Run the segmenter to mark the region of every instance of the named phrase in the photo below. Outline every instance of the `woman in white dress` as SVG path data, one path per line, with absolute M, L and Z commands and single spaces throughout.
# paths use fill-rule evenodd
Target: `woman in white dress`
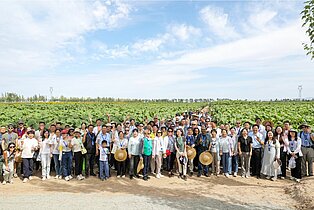
M 262 162 L 262 166 L 261 173 L 265 175 L 266 177 L 266 179 L 270 179 L 274 182 L 277 178 L 277 174 L 280 174 L 281 172 L 280 167 L 277 168 L 279 169 L 275 169 L 274 164 L 274 162 L 275 160 L 279 162 L 280 160 L 280 145 L 279 141 L 274 138 L 274 135 L 272 131 L 268 131 L 266 135 L 266 137 L 264 147 L 264 154 Z

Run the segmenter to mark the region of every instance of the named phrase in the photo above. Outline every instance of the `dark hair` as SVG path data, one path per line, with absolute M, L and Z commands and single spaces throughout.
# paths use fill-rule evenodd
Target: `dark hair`
M 291 131 L 288 131 L 288 140 L 291 141 L 292 140 L 291 137 L 290 132 L 294 132 L 295 134 L 295 140 L 297 140 L 297 132 L 293 130 L 289 130 Z
M 50 133 L 49 130 L 45 129 L 44 129 L 41 137 L 44 139 L 45 138 L 44 135 L 47 131 L 48 133 L 48 137 Z
M 135 127 L 132 131 L 133 134 L 135 130 L 137 133 L 138 131 L 137 127 L 136 129 Z
M 97 119 L 96 122 L 99 121 L 103 121 L 101 119 Z
M 248 133 L 248 129 L 244 128 L 243 128 L 240 133 L 241 133 L 241 137 L 243 132 L 245 129 Z
M 183 132 L 184 131 L 180 128 L 178 128 L 175 133 L 177 137 L 177 132 L 180 131 L 182 136 Z
M 90 127 L 94 127 L 94 125 L 93 124 L 89 124 L 88 127 L 89 128 Z
M 62 125 L 62 123 L 60 122 L 56 122 L 56 124 L 58 124 Z
M 217 135 L 217 130 L 216 129 L 212 129 L 211 131 L 211 135 L 214 131 Z
M 124 136 L 124 132 L 123 131 L 119 131 L 118 134 L 119 136 L 120 134 L 121 132 Z
M 43 125 L 47 124 L 43 121 L 40 121 L 39 124 L 45 124 Z
M 290 126 L 290 121 L 287 120 L 283 122 L 284 124 L 288 123 Z
M 255 124 L 252 126 L 252 130 L 255 126 L 259 129 L 259 125 Z
M 187 130 L 192 130 L 193 132 L 193 128 L 192 127 L 188 127 Z
M 58 131 L 62 132 L 62 130 L 63 129 L 59 128 L 55 130 Z
M 274 132 L 270 130 L 268 132 L 267 130 L 265 141 L 266 142 L 269 140 L 268 133 L 272 132 L 271 133 L 273 134 L 273 138 L 272 139 L 274 145 L 276 143 L 276 139 L 274 137 Z
M 102 144 L 106 143 L 107 145 L 107 141 L 105 140 L 104 140 L 100 143 Z
M 14 148 L 16 146 L 15 143 L 11 142 L 8 144 L 7 150 L 9 151 L 10 146 L 13 145 L 14 145 Z
M 83 123 L 82 121 L 81 125 L 81 127 L 84 123 L 86 127 L 87 124 L 84 122 Z
M 226 129 L 221 129 L 221 133 L 224 131 L 226 131 L 227 135 L 228 133 Z
M 194 131 L 198 130 L 198 134 L 200 134 L 200 131 L 198 127 L 197 127 L 193 129 L 193 135 L 196 135 L 196 132 Z

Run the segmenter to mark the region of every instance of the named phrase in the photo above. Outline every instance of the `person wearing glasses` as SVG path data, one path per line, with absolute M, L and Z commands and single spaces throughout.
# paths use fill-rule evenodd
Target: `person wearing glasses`
M 176 156 L 175 141 L 175 137 L 172 128 L 168 128 L 167 135 L 164 139 L 166 151 L 166 160 L 168 175 L 170 177 L 174 176 L 173 169 L 174 163 Z
M 12 142 L 11 141 L 8 145 L 7 151 L 6 149 L 3 153 L 4 161 L 3 166 L 3 170 L 4 172 L 3 175 L 4 175 L 3 178 L 4 178 L 3 185 L 7 184 L 8 183 L 13 184 L 14 163 L 15 161 L 15 144 Z
M 31 130 L 27 132 L 27 138 L 22 142 L 21 143 L 23 166 L 23 177 L 24 175 L 23 183 L 25 183 L 30 180 L 32 180 L 33 166 L 33 157 L 36 150 L 38 150 L 38 143 L 37 139 L 34 138 L 35 134 L 36 133 L 32 130 Z
M 1 146 L 3 151 L 7 150 L 9 143 L 13 143 L 19 147 L 18 142 L 18 135 L 12 131 L 14 131 L 14 129 L 13 124 L 9 124 L 8 127 L 8 131 L 2 135 L 2 141 Z M 15 163 L 14 170 L 14 177 L 17 178 L 17 163 Z

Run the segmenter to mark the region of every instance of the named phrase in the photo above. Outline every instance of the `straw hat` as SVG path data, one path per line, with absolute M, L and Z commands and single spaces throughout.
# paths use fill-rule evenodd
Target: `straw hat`
M 269 120 L 265 120 L 262 124 L 264 126 L 266 126 L 268 124 L 272 127 L 274 127 L 274 123 L 273 122 Z
M 212 155 L 207 151 L 203 152 L 202 152 L 199 157 L 199 160 L 202 164 L 207 166 L 208 165 L 212 163 L 213 159 Z
M 116 151 L 114 155 L 114 157 L 118 162 L 122 162 L 126 160 L 127 156 L 127 154 L 126 150 L 122 149 L 120 149 Z
M 77 127 L 74 131 L 74 133 L 81 133 L 80 129 L 78 128 Z
M 275 168 L 277 170 L 282 164 L 283 163 L 279 160 L 275 160 L 273 163 L 274 170 Z
M 192 159 L 194 159 L 196 155 L 196 151 L 195 148 L 188 146 L 187 149 L 187 158 L 191 160 Z
M 139 163 L 137 167 L 137 173 L 139 173 L 144 167 L 143 159 L 142 158 L 139 162 Z

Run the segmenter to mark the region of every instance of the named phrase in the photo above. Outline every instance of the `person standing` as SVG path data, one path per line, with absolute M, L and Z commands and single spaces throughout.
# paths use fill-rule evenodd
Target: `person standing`
M 22 143 L 21 149 L 22 149 L 23 170 L 23 177 L 24 175 L 23 183 L 25 183 L 29 180 L 32 180 L 33 164 L 33 156 L 35 151 L 38 150 L 38 141 L 34 138 L 35 132 L 32 130 L 31 130 L 27 132 L 28 137 Z
M 238 136 L 235 128 L 231 128 L 230 131 L 230 144 L 232 145 L 233 149 L 233 153 L 230 154 L 229 160 L 228 173 L 231 174 L 232 174 L 232 170 L 234 172 L 233 176 L 236 177 L 237 177 L 238 169 Z
M 179 171 L 179 177 L 185 180 L 186 182 L 187 178 L 186 176 L 187 166 L 187 158 L 186 145 L 186 141 L 184 137 L 182 136 L 183 132 L 182 129 L 178 128 L 176 132 L 176 139 L 175 143 L 176 155 Z
M 209 149 L 211 153 L 213 158 L 212 167 L 212 174 L 219 176 L 220 170 L 220 156 L 219 152 L 220 148 L 220 140 L 218 136 L 217 135 L 217 131 L 214 129 L 212 129 L 211 132 L 211 141 L 209 147 Z
M 150 131 L 148 130 L 143 131 L 145 132 L 144 138 L 141 139 L 140 146 L 140 158 L 143 159 L 144 164 L 143 175 L 143 180 L 147 181 L 149 177 L 148 176 L 149 167 L 151 162 L 152 153 L 153 149 L 153 145 L 152 140 L 150 137 Z
M 83 144 L 87 151 L 87 154 L 85 154 L 85 175 L 86 177 L 91 176 L 96 176 L 96 174 L 94 172 L 94 166 L 96 150 L 96 138 L 94 133 L 93 132 L 93 125 L 89 125 L 88 128 L 88 132 L 86 132 L 83 138 Z
M 171 177 L 174 175 L 173 171 L 175 159 L 176 159 L 175 141 L 175 137 L 173 131 L 173 129 L 172 128 L 168 128 L 167 135 L 164 139 L 166 150 L 166 162 L 167 166 L 168 176 Z
M 258 180 L 260 177 L 260 173 L 261 169 L 262 159 L 263 154 L 262 147 L 264 144 L 263 134 L 259 132 L 259 126 L 258 124 L 254 124 L 252 128 L 252 132 L 249 133 L 249 136 L 252 138 L 253 142 L 253 151 L 251 160 L 252 172 L 252 176 L 257 176 Z M 264 129 L 265 130 L 263 125 L 260 125 L 261 128 L 264 133 Z
M 52 153 L 54 164 L 56 174 L 55 179 L 62 179 L 62 169 L 61 164 L 60 153 L 59 149 L 61 140 L 61 129 L 56 129 L 55 134 L 53 135 L 50 134 L 50 140 L 52 149 Z
M 203 125 L 201 129 L 201 133 L 199 136 L 196 140 L 195 144 L 197 149 L 197 155 L 199 156 L 202 152 L 207 151 L 209 150 L 209 146 L 211 141 L 211 136 L 207 133 L 205 125 L 204 127 Z M 196 176 L 200 177 L 202 174 L 206 176 L 207 178 L 209 175 L 208 170 L 208 166 L 203 165 L 199 160 L 198 165 L 198 175 Z
M 124 136 L 124 135 L 123 131 L 119 131 L 118 134 L 117 147 L 118 150 L 127 150 L 128 142 L 128 141 Z M 122 161 L 117 161 L 117 177 L 125 178 L 126 168 L 126 160 Z
M 242 128 L 241 134 L 238 139 L 238 145 L 239 155 L 241 159 L 242 171 L 242 178 L 247 177 L 245 178 L 249 178 L 250 174 L 250 160 L 252 155 L 253 141 L 251 137 L 249 136 L 248 135 L 248 131 L 245 127 L 243 130 Z
M 68 130 L 64 130 L 60 133 L 62 134 L 62 139 L 60 143 L 60 144 L 62 147 L 62 159 L 61 164 L 62 162 L 63 176 L 66 182 L 72 179 L 73 178 L 71 174 L 72 164 L 72 147 L 71 140 L 68 138 L 69 132 Z
M 280 145 L 279 141 L 274 138 L 274 135 L 272 131 L 267 131 L 266 136 L 264 148 L 264 153 L 262 162 L 262 166 L 261 173 L 265 175 L 266 177 L 266 179 L 270 179 L 273 181 L 275 181 L 277 179 L 277 175 L 282 172 L 281 171 L 280 166 L 278 169 L 274 168 L 274 161 L 280 162 Z
M 152 155 L 152 159 L 154 159 L 156 163 L 156 178 L 158 178 L 158 179 L 162 177 L 161 172 L 162 159 L 165 155 L 165 150 L 164 141 L 162 135 L 162 131 L 160 130 L 157 131 L 157 137 L 156 135 L 153 147 Z
M 303 156 L 301 148 L 302 142 L 301 138 L 297 136 L 297 131 L 293 130 L 289 130 L 288 137 L 289 144 L 288 149 L 288 153 L 287 151 L 289 161 L 293 158 L 295 162 L 295 167 L 293 168 L 291 168 L 291 175 L 290 179 L 293 180 L 294 180 L 299 183 L 302 177 L 301 167 L 302 157 Z
M 42 132 L 42 137 L 40 137 L 40 143 L 39 141 L 40 149 L 41 160 L 42 170 L 42 180 L 50 179 L 50 167 L 52 152 L 52 143 L 50 140 L 49 135 L 50 135 L 48 130 L 46 130 Z
M 109 150 L 107 146 L 107 141 L 105 140 L 104 139 L 101 143 L 101 147 L 99 149 L 99 164 L 100 172 L 99 176 L 102 181 L 109 179 L 109 165 L 108 160 Z
M 228 136 L 227 135 L 227 131 L 226 129 L 222 129 L 221 131 L 221 135 L 222 135 L 220 139 L 220 154 L 222 157 L 223 172 L 226 177 L 229 178 L 228 168 L 229 164 L 229 158 L 231 153 L 233 153 L 233 146 L 231 143 L 230 137 Z
M 286 177 L 287 157 L 287 148 L 289 145 L 289 143 L 285 135 L 284 134 L 282 127 L 278 126 L 277 126 L 275 130 L 275 134 L 274 138 L 279 141 L 280 147 L 280 153 L 281 169 L 281 173 L 278 177 L 282 179 L 285 179 Z
M 4 179 L 2 183 L 4 185 L 8 183 L 13 184 L 14 163 L 15 159 L 15 144 L 12 142 L 11 141 L 8 145 L 8 146 L 7 150 L 4 150 L 3 153 L 4 160 L 3 165 L 3 177 Z M 1 172 L 2 174 L 2 171 Z
M 82 152 L 83 144 L 81 136 L 81 132 L 79 128 L 76 128 L 74 132 L 74 137 L 71 141 L 73 153 L 74 153 L 75 167 L 75 175 L 77 179 L 78 180 L 82 180 L 86 178 L 82 176 L 83 161 L 83 156 Z
M 129 171 L 130 179 L 133 179 L 134 177 L 139 178 L 139 176 L 137 173 L 137 166 L 139 162 L 139 156 L 140 152 L 139 149 L 140 139 L 138 135 L 138 131 L 137 128 L 134 128 L 132 132 L 133 132 L 133 134 L 128 143 L 128 149 L 130 162 Z
M 190 126 L 187 130 L 187 134 L 185 138 L 186 140 L 186 146 L 188 146 L 194 148 L 195 146 L 195 138 L 193 134 L 193 128 L 191 127 Z M 193 161 L 194 163 L 194 159 L 188 159 L 189 175 L 192 176 L 193 174 L 194 166 Z
M 301 148 L 303 156 L 302 159 L 301 165 L 302 165 L 301 169 L 302 173 L 302 177 L 309 176 L 313 176 L 313 168 L 314 148 L 314 138 L 312 134 L 311 136 L 311 130 L 310 126 L 306 125 L 303 125 L 303 129 L 300 133 L 299 136 L 301 139 Z

